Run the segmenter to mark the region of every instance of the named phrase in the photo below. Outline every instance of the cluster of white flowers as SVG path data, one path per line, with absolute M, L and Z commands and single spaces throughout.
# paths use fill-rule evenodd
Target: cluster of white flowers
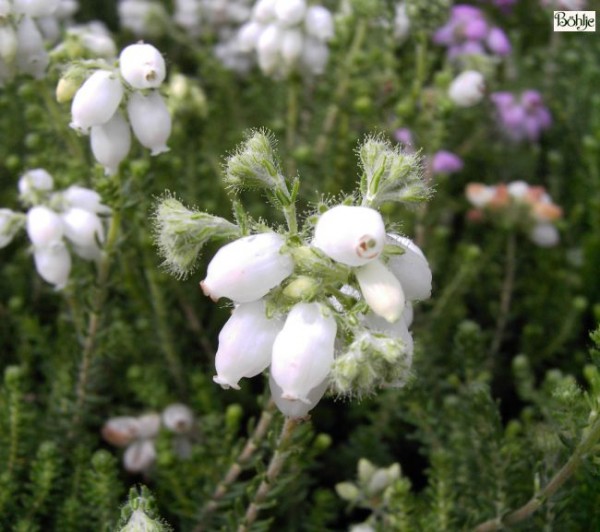
M 268 232 L 240 238 L 222 247 L 209 264 L 206 278 L 201 284 L 203 291 L 215 301 L 222 297 L 230 298 L 236 304 L 231 317 L 220 332 L 215 364 L 217 373 L 213 380 L 224 387 L 239 389 L 239 379 L 257 375 L 270 366 L 270 389 L 277 406 L 288 417 L 302 417 L 316 405 L 332 382 L 340 393 L 353 393 L 351 384 L 360 368 L 360 358 L 366 352 L 382 353 L 404 366 L 397 371 L 405 378 L 412 358 L 412 339 L 408 330 L 413 315 L 409 301 L 428 298 L 431 290 L 431 271 L 421 251 L 407 239 L 386 234 L 384 222 L 379 212 L 368 207 L 338 205 L 323 213 L 316 224 L 311 245 L 285 250 L 286 240 L 279 234 Z M 322 253 L 329 260 L 347 267 L 356 280 L 369 311 L 361 316 L 353 331 L 355 337 L 347 346 L 343 334 L 338 334 L 338 322 L 344 319 L 343 304 L 330 294 L 313 290 L 312 297 L 295 303 L 285 316 L 269 311 L 264 297 L 294 273 L 304 257 L 317 257 Z M 310 293 L 315 281 L 301 274 L 283 290 L 288 294 Z M 343 285 L 337 297 L 350 298 L 356 303 L 362 298 L 350 285 Z M 385 265 L 382 253 L 386 246 L 396 248 Z M 404 378 L 386 384 L 403 385 Z
M 85 24 L 75 24 L 66 28 L 64 39 L 50 52 L 54 56 L 60 56 L 64 54 L 68 59 L 78 59 L 82 57 L 97 58 L 103 58 L 109 60 L 116 58 L 117 52 L 117 47 L 110 32 L 104 23 L 99 21 L 92 21 Z
M 120 0 L 117 7 L 120 22 L 122 27 L 127 29 L 136 35 L 142 37 L 158 37 L 164 32 L 164 19 L 169 16 L 161 2 L 153 0 Z
M 327 42 L 334 36 L 334 22 L 330 11 L 325 7 L 318 5 L 307 6 L 305 0 L 258 0 L 253 9 L 250 21 L 241 27 L 237 35 L 237 45 L 239 50 L 247 53 L 256 52 L 259 67 L 265 74 L 283 78 L 293 70 L 315 75 L 323 73 L 328 60 L 329 52 Z
M 159 433 L 162 426 L 177 436 L 174 442 L 176 452 L 181 458 L 188 458 L 190 449 L 190 437 L 194 426 L 194 417 L 192 411 L 183 404 L 176 403 L 166 407 L 162 414 L 150 413 L 138 417 L 122 416 L 109 419 L 102 428 L 102 436 L 109 443 L 118 447 L 125 447 L 126 449 L 123 455 L 123 465 L 128 472 L 135 473 L 147 472 L 155 462 L 156 458 L 155 440 Z
M 155 155 L 168 151 L 166 143 L 171 133 L 171 118 L 165 102 L 158 89 L 166 77 L 166 68 L 164 59 L 158 50 L 151 45 L 141 43 L 128 46 L 120 53 L 118 70 L 110 68 L 95 70 L 78 89 L 73 98 L 71 109 L 72 120 L 71 127 L 85 134 L 90 134 L 92 151 L 97 161 L 104 166 L 108 174 L 115 173 L 122 162 L 129 152 L 131 145 L 130 125 L 139 142 Z M 124 99 L 128 100 L 126 106 L 129 124 L 119 109 Z
M 56 41 L 60 35 L 60 21 L 69 17 L 78 9 L 78 3 L 74 0 L 0 0 L 0 87 L 10 80 L 17 74 L 28 74 L 38 79 L 43 78 L 50 60 L 45 43 Z
M 69 242 L 74 253 L 85 260 L 95 261 L 100 258 L 101 250 L 99 246 L 104 240 L 104 227 L 102 217 L 110 214 L 110 209 L 101 204 L 100 196 L 93 190 L 74 185 L 62 191 L 53 191 L 54 181 L 51 175 L 44 169 L 35 169 L 26 173 L 20 178 L 18 185 L 21 201 L 30 207 L 25 216 L 7 209 L 0 209 L 0 248 L 10 243 L 20 228 L 24 225 L 32 245 L 35 265 L 40 276 L 58 289 L 64 288 L 67 283 L 72 263 L 65 239 Z

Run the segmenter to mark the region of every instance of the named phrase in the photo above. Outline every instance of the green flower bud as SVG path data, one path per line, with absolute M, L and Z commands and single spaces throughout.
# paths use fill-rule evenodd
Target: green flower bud
M 343 483 L 338 483 L 335 487 L 337 494 L 343 499 L 347 501 L 352 502 L 356 501 L 360 497 L 360 492 L 358 488 L 353 483 L 349 482 L 341 482 Z
M 376 468 L 369 460 L 365 458 L 361 458 L 358 463 L 358 478 L 361 484 L 367 484 L 375 473 L 376 472 Z

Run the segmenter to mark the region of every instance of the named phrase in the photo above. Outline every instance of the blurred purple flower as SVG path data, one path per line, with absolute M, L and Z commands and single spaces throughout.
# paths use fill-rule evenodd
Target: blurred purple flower
M 403 144 L 408 148 L 413 148 L 413 139 L 411 130 L 407 128 L 398 128 L 394 133 L 394 137 L 396 141 Z
M 508 137 L 516 141 L 526 140 L 533 141 L 538 140 L 543 130 L 547 129 L 552 123 L 551 114 L 545 105 L 539 92 L 534 90 L 525 90 L 518 99 L 514 94 L 507 92 L 498 92 L 491 94 L 490 98 L 495 105 L 500 125 Z
M 447 47 L 450 59 L 463 55 L 476 54 L 481 55 L 487 52 L 501 56 L 508 55 L 511 51 L 511 46 L 507 36 L 501 28 L 490 25 L 480 9 L 470 5 L 458 4 L 451 9 L 450 20 L 436 31 L 433 37 L 434 42 Z
M 443 150 L 440 150 L 434 154 L 431 160 L 431 169 L 433 174 L 448 173 L 452 173 L 460 171 L 464 165 L 462 159 L 457 155 L 451 152 Z

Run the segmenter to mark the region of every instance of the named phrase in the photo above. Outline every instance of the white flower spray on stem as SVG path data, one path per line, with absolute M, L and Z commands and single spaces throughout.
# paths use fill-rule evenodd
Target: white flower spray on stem
M 225 298 L 232 302 L 233 312 L 219 334 L 214 381 L 226 389 L 240 389 L 245 379 L 267 372 L 273 402 L 286 418 L 273 456 L 239 527 L 239 532 L 250 529 L 268 496 L 294 444 L 294 430 L 327 392 L 349 398 L 373 394 L 379 387 L 401 387 L 409 381 L 414 345 L 409 329 L 412 319 L 412 302 L 430 297 L 432 275 L 424 254 L 409 240 L 388 229 L 378 208 L 388 202 L 412 204 L 427 200 L 431 192 L 421 178 L 421 161 L 417 155 L 405 153 L 382 138 L 368 138 L 359 149 L 363 173 L 358 190 L 337 203 L 321 202 L 299 225 L 295 206 L 300 182 L 285 177 L 275 151 L 273 139 L 263 131 L 254 132 L 226 162 L 224 177 L 234 204 L 235 222 L 187 208 L 173 196 L 164 197 L 155 210 L 155 239 L 167 268 L 180 277 L 192 273 L 203 245 L 210 240 L 231 240 L 220 248 L 208 265 L 205 279 L 200 283 L 203 293 L 215 301 Z M 209 526 L 205 518 L 213 512 L 255 449 L 253 441 L 263 437 L 272 417 L 268 406 L 238 460 L 227 472 L 204 509 L 202 522 L 196 530 Z M 286 222 L 286 229 L 254 220 L 244 207 L 237 192 L 247 189 L 260 189 Z

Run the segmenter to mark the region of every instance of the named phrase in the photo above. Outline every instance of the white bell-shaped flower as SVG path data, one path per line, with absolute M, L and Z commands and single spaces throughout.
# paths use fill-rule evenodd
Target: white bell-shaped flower
M 371 331 L 381 333 L 392 338 L 398 338 L 402 339 L 406 347 L 406 352 L 411 362 L 414 351 L 414 342 L 406 321 L 402 319 L 392 323 L 379 316 L 372 312 L 369 312 L 364 319 L 364 323 Z
M 269 74 L 273 72 L 278 65 L 280 54 L 283 30 L 275 24 L 271 24 L 263 30 L 258 39 L 256 47 L 259 66 L 263 72 Z
M 486 87 L 484 78 L 482 74 L 473 70 L 463 72 L 453 80 L 448 89 L 448 96 L 455 104 L 461 107 L 470 107 L 475 105 L 483 99 Z
M 216 354 L 215 363 L 217 374 L 213 380 L 225 388 L 239 389 L 238 381 L 242 378 L 254 377 L 266 369 L 270 364 L 273 345 L 275 338 L 283 326 L 283 320 L 274 318 L 268 319 L 265 313 L 265 304 L 262 299 L 258 301 L 238 305 L 232 313 L 232 315 L 219 333 L 219 346 Z
M 432 285 L 432 273 L 426 258 L 418 246 L 409 239 L 398 235 L 391 234 L 389 242 L 404 249 L 403 255 L 392 255 L 388 263 L 388 267 L 400 282 L 407 300 L 411 301 L 428 299 L 431 295 Z
M 371 309 L 378 315 L 392 323 L 398 320 L 403 312 L 406 300 L 402 285 L 395 275 L 379 260 L 375 260 L 366 265 L 356 269 L 355 274 L 362 293 L 365 300 Z
M 531 231 L 529 236 L 534 243 L 541 247 L 552 247 L 559 243 L 560 237 L 558 230 L 553 224 L 544 222 L 542 223 L 537 223 Z
M 39 168 L 37 169 L 30 170 L 21 176 L 18 182 L 18 188 L 21 199 L 30 203 L 35 201 L 41 191 L 42 194 L 53 189 L 54 185 L 52 176 L 44 169 Z
M 37 272 L 47 282 L 54 285 L 58 289 L 63 289 L 67 282 L 71 268 L 71 257 L 66 247 L 63 242 L 60 241 L 48 246 L 34 248 L 34 261 Z
M 156 413 L 148 413 L 150 414 L 145 414 L 137 418 L 138 420 L 138 438 L 142 439 L 146 439 L 153 438 L 157 436 L 160 430 L 161 424 L 161 416 Z
M 119 447 L 125 447 L 139 437 L 139 419 L 131 416 L 119 416 L 121 417 L 110 418 L 103 426 L 101 432 L 103 438 L 112 445 Z
M 156 91 L 152 91 L 146 95 L 135 91 L 130 97 L 127 108 L 129 120 L 134 133 L 139 142 L 145 147 L 151 150 L 151 155 L 157 155 L 169 151 L 166 143 L 171 133 L 172 124 L 170 115 L 164 100 L 160 94 Z
M 18 23 L 16 32 L 18 45 L 16 56 L 16 64 L 20 72 L 28 74 L 38 79 L 42 78 L 49 63 L 49 56 L 45 48 L 43 37 L 35 23 L 29 16 L 23 16 Z
M 55 212 L 47 207 L 43 206 L 37 206 L 30 209 L 27 214 L 26 229 L 29 237 L 32 243 L 35 247 L 48 247 L 61 241 L 64 233 L 64 226 L 60 216 Z
M 294 306 L 288 315 L 283 328 L 276 338 L 273 347 L 271 367 L 271 374 L 276 383 L 282 390 L 281 398 L 293 401 L 300 401 L 306 404 L 310 404 L 309 393 L 326 379 L 331 369 L 334 358 L 334 346 L 337 329 L 337 325 L 335 320 L 323 305 L 316 303 L 299 303 Z
M 329 57 L 329 48 L 322 42 L 313 38 L 306 38 L 304 42 L 303 52 L 301 61 L 304 68 L 310 73 L 314 75 L 320 75 L 324 73 Z
M 402 314 L 402 318 L 408 328 L 411 326 L 414 318 L 414 309 L 410 301 L 407 301 L 404 310 Z
M 7 63 L 12 63 L 16 56 L 18 45 L 17 35 L 12 25 L 4 23 L 0 25 L 0 59 Z
M 72 120 L 70 126 L 85 133 L 93 126 L 104 124 L 113 117 L 123 97 L 123 88 L 119 79 L 114 73 L 106 70 L 97 70 L 86 80 L 76 93 L 73 99 L 71 108 Z
M 123 456 L 123 463 L 124 467 L 128 472 L 135 473 L 140 473 L 148 470 L 152 466 L 156 459 L 156 451 L 154 442 L 151 440 L 139 440 L 132 443 L 126 450 Z
M 94 190 L 75 185 L 72 185 L 65 190 L 62 194 L 63 199 L 69 207 L 78 207 L 93 213 L 102 214 L 110 213 L 110 208 L 102 204 L 100 195 Z
M 61 0 L 13 0 L 13 8 L 15 13 L 25 15 L 31 17 L 43 17 L 51 15 L 55 12 Z
M 252 15 L 253 19 L 260 23 L 267 23 L 272 21 L 275 17 L 275 6 L 278 0 L 258 0 L 253 8 Z
M 92 127 L 90 138 L 92 151 L 97 161 L 105 167 L 105 174 L 112 175 L 116 173 L 120 164 L 128 154 L 131 146 L 131 133 L 129 125 L 120 112 L 118 110 L 109 121 L 104 124 Z
M 294 419 L 302 418 L 306 417 L 310 410 L 314 408 L 326 392 L 329 383 L 327 378 L 320 384 L 311 390 L 307 395 L 307 403 L 296 400 L 285 399 L 282 397 L 283 393 L 282 389 L 275 381 L 271 375 L 269 375 L 269 385 L 272 398 L 280 412 L 286 417 Z
M 291 257 L 280 252 L 285 242 L 283 237 L 275 233 L 268 232 L 240 238 L 220 248 L 208 266 L 206 279 L 200 283 L 204 293 L 216 301 L 222 297 L 226 297 L 240 303 L 252 302 L 260 299 L 292 273 L 294 265 Z
M 322 214 L 315 227 L 313 245 L 318 248 L 335 261 L 351 266 L 359 266 L 364 265 L 377 258 L 383 249 L 386 241 L 386 236 L 384 222 L 379 212 L 367 207 L 338 205 Z
M 166 76 L 166 67 L 164 59 L 160 52 L 153 45 L 140 43 L 128 46 L 122 51 L 119 57 L 120 72 L 124 79 L 135 89 L 143 89 L 158 88 L 162 83 Z
M 55 16 L 60 19 L 65 19 L 73 16 L 79 9 L 79 4 L 78 0 L 59 0 L 59 3 L 54 13 Z
M 254 21 L 250 21 L 242 26 L 239 30 L 236 39 L 238 51 L 246 53 L 250 52 L 256 48 L 258 40 L 263 30 L 263 26 L 259 23 Z
M 275 15 L 279 23 L 285 26 L 293 26 L 300 23 L 304 19 L 306 12 L 306 0 L 278 0 L 275 5 Z
M 315 38 L 320 41 L 329 41 L 334 35 L 334 22 L 331 12 L 326 8 L 319 5 L 308 7 L 304 23 L 307 34 Z
M 280 51 L 282 60 L 287 68 L 292 68 L 301 56 L 303 48 L 304 37 L 301 31 L 297 29 L 287 29 L 282 32 L 281 41 L 281 49 Z
M 104 229 L 101 221 L 97 214 L 74 206 L 61 215 L 64 226 L 64 232 L 66 237 L 77 246 L 85 248 L 95 247 L 104 241 Z
M 166 428 L 171 431 L 178 434 L 186 434 L 192 429 L 194 422 L 194 416 L 192 411 L 188 406 L 178 403 L 167 406 L 162 414 L 163 423 Z

